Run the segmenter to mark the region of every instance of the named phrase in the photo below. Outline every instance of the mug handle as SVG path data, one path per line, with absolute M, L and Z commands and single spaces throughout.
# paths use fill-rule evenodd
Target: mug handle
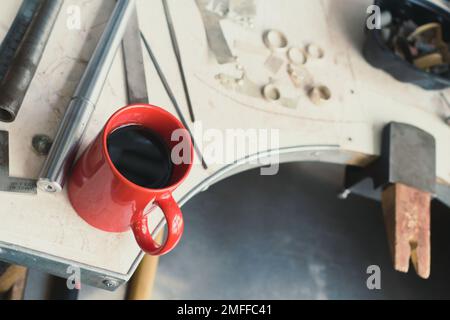
M 144 215 L 144 212 L 140 212 L 131 226 L 136 240 L 138 244 L 144 252 L 150 255 L 155 256 L 163 255 L 169 252 L 177 245 L 180 240 L 184 230 L 184 223 L 181 210 L 176 202 L 173 198 L 172 194 L 168 193 L 156 199 L 155 204 L 163 211 L 167 224 L 168 230 L 166 240 L 164 244 L 160 245 L 155 241 L 148 227 L 148 216 L 151 214 Z

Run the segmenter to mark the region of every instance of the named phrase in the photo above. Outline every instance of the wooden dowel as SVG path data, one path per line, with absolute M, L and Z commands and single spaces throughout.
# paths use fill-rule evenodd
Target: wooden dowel
M 127 300 L 151 300 L 158 266 L 159 261 L 159 257 L 145 255 L 138 268 L 132 278 L 129 284 L 128 291 Z M 164 232 L 160 232 L 156 240 L 160 243 L 162 242 Z
M 18 281 L 24 280 L 26 276 L 27 270 L 25 267 L 14 265 L 10 265 L 2 275 L 0 275 L 0 293 L 5 293 L 9 291 Z

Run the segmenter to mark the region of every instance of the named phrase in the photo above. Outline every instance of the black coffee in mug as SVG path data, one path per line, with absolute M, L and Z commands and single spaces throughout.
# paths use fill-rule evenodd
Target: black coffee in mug
M 170 151 L 167 145 L 159 135 L 149 129 L 139 125 L 130 125 L 115 130 L 109 136 L 107 140 L 107 144 L 109 155 L 116 169 L 127 179 L 135 184 L 145 188 L 154 189 L 160 189 L 168 186 L 172 175 L 173 164 L 171 160 Z

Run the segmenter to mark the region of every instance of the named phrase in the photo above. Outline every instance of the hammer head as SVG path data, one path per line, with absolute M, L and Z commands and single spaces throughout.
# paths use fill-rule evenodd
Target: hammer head
M 381 166 L 383 169 L 384 180 L 391 184 L 400 183 L 411 187 L 434 195 L 436 192 L 436 145 L 435 138 L 430 134 L 416 127 L 407 124 L 392 122 L 384 129 L 383 136 Z

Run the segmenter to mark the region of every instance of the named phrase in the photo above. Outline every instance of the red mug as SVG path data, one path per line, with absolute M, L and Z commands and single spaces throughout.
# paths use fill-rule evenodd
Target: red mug
M 178 205 L 172 196 L 173 191 L 186 179 L 192 167 L 193 159 L 193 145 L 190 135 L 179 120 L 163 109 L 150 105 L 139 104 L 125 107 L 114 114 L 108 121 L 102 131 L 82 155 L 75 165 L 69 181 L 68 188 L 69 197 L 72 205 L 82 219 L 91 225 L 103 231 L 117 233 L 126 232 L 131 228 L 138 244 L 145 253 L 152 255 L 162 255 L 172 250 L 180 240 L 184 229 L 182 213 Z M 129 125 L 138 125 L 149 129 L 158 135 L 164 141 L 171 152 L 181 141 L 172 141 L 173 132 L 179 130 L 181 139 L 189 148 L 189 157 L 190 161 L 185 161 L 180 164 L 173 164 L 172 175 L 168 186 L 161 189 L 148 189 L 135 184 L 124 177 L 115 167 L 108 152 L 107 141 L 110 134 L 116 130 Z M 160 246 L 153 238 L 148 227 L 148 218 L 151 213 L 145 212 L 152 204 L 160 207 L 164 214 L 167 224 L 167 234 L 165 242 Z

